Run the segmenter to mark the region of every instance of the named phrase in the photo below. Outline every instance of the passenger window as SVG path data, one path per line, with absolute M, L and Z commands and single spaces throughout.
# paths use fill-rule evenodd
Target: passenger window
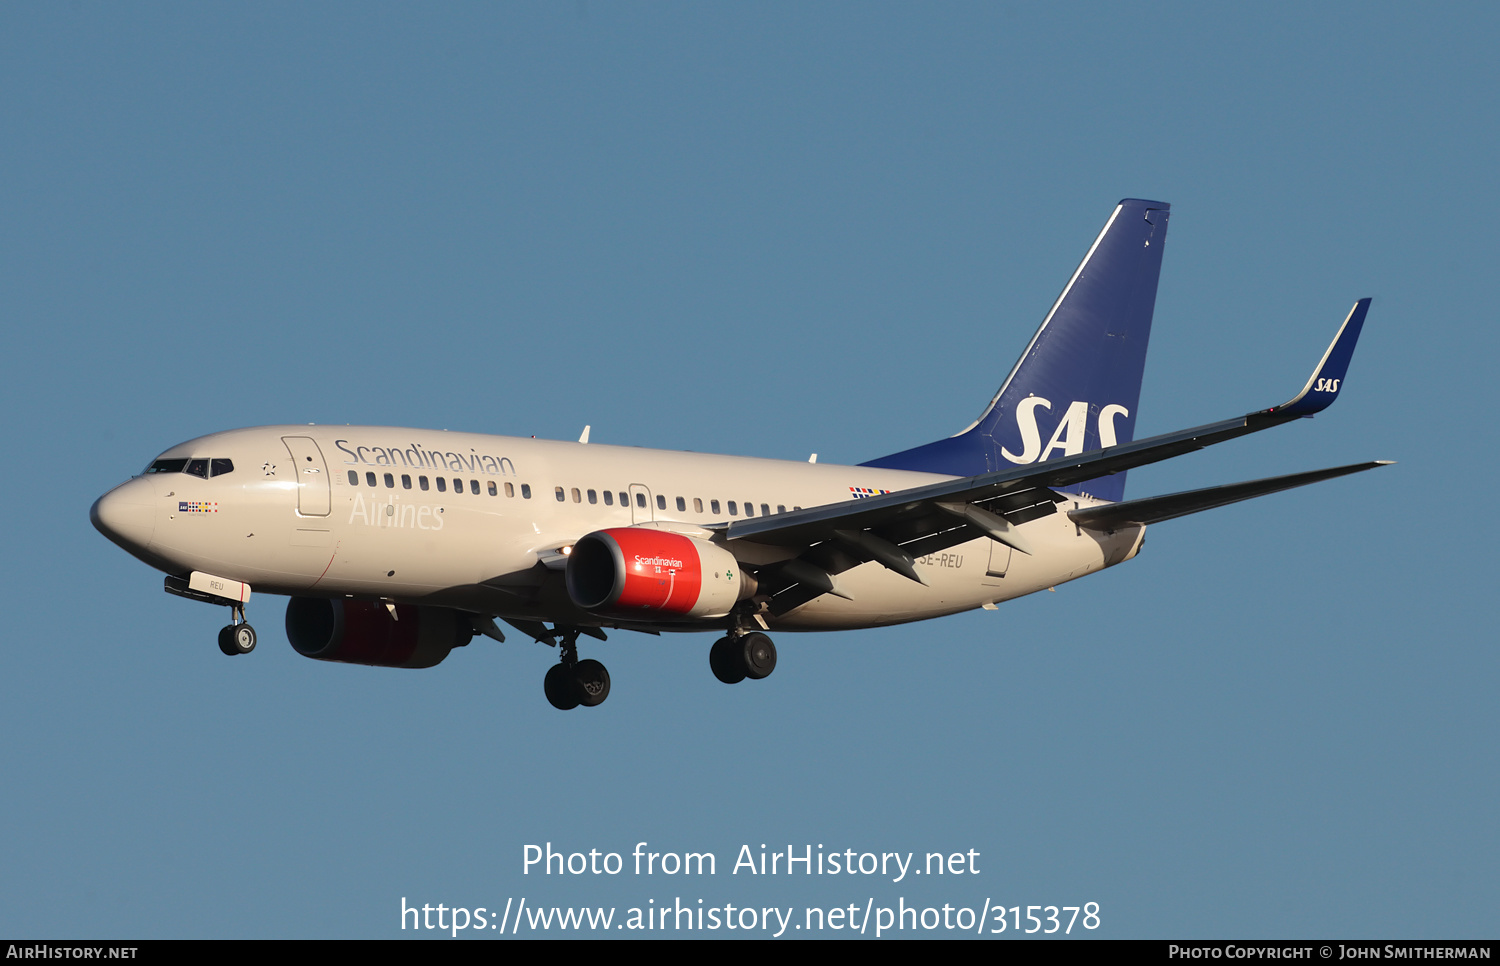
M 531 489 L 529 484 L 522 484 L 521 491 L 523 499 L 531 499 Z
M 765 516 L 770 514 L 769 507 L 767 504 L 761 504 L 760 509 L 761 515 Z
M 558 502 L 565 502 L 566 498 L 564 487 L 558 486 L 555 489 L 555 497 Z
M 663 495 L 658 494 L 656 498 L 657 507 L 661 510 L 666 510 L 666 501 Z
M 424 475 L 418 476 L 418 483 L 420 491 L 428 491 L 429 487 L 429 479 Z
M 625 507 L 629 506 L 630 500 L 627 492 L 621 491 L 619 494 L 619 504 L 621 507 Z M 644 506 L 644 502 L 640 505 Z
M 754 505 L 747 501 L 744 505 L 745 515 L 748 517 L 754 517 Z
M 732 516 L 737 515 L 737 506 L 736 501 L 727 501 L 728 514 Z
M 636 503 L 639 508 L 646 508 L 647 504 L 645 495 L 642 493 L 636 493 Z
M 401 477 L 402 485 L 403 489 L 410 490 L 412 487 L 412 480 L 410 474 L 403 474 Z
M 680 512 L 685 512 L 686 508 L 685 499 L 679 495 L 675 501 L 677 510 Z
M 436 488 L 438 492 L 446 492 L 446 479 L 441 477 L 435 477 Z
M 394 478 L 392 473 L 385 473 L 383 476 L 386 488 L 394 488 Z
M 233 471 L 233 465 L 231 459 L 211 459 L 211 475 L 216 477 L 227 474 Z
M 593 489 L 589 489 L 587 493 L 588 502 L 591 504 L 597 504 L 598 500 L 597 491 Z
M 785 505 L 778 505 L 776 513 L 780 514 L 787 513 Z
M 699 498 L 695 497 L 693 501 L 694 507 L 694 512 L 700 514 L 703 512 L 703 501 Z
M 353 486 L 358 486 L 358 473 L 352 469 L 347 472 L 349 484 Z
M 575 487 L 571 489 L 572 502 L 576 503 L 581 503 L 581 497 L 579 488 Z
M 368 486 L 373 487 L 377 486 L 376 475 L 374 472 L 368 471 L 366 473 L 366 481 Z
M 481 491 L 479 481 L 476 479 L 470 479 L 470 491 L 472 495 L 480 495 Z
M 457 494 L 462 494 L 464 490 L 464 485 L 462 479 L 455 478 L 453 481 L 453 492 Z
M 207 479 L 209 474 L 209 467 L 207 459 L 195 459 L 189 460 L 184 471 L 186 473 L 200 478 Z
M 606 491 L 603 492 L 603 498 L 605 506 L 612 506 L 614 503 L 613 495 L 612 491 Z
M 505 495 L 509 498 L 513 498 L 515 494 L 513 482 L 505 482 L 504 487 Z
M 488 481 L 488 494 L 491 496 L 498 496 L 498 490 L 496 482 L 491 480 L 492 481 Z
M 710 502 L 710 512 L 715 515 L 720 514 L 720 502 L 716 499 L 712 499 Z

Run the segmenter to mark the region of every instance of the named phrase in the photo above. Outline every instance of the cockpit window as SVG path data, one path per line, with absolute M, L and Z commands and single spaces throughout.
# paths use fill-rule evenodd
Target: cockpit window
M 186 473 L 203 479 L 225 475 L 233 471 L 233 460 L 224 458 L 200 459 L 173 458 L 156 460 L 146 470 L 146 474 L 171 473 Z

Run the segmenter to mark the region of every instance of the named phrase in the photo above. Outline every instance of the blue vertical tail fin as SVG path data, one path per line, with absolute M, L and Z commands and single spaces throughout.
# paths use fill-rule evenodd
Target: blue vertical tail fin
M 1132 441 L 1170 208 L 1166 203 L 1126 198 L 1119 203 L 988 407 L 970 427 L 954 436 L 867 462 L 865 466 L 924 471 L 966 477 Z M 1077 484 L 1076 491 L 1115 502 L 1123 498 L 1124 472 Z

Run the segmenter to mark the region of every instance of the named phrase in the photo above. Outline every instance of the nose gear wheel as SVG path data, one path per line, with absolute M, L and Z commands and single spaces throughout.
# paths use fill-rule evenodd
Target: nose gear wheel
M 243 607 L 236 606 L 231 608 L 232 623 L 222 628 L 218 636 L 218 645 L 221 652 L 228 656 L 234 656 L 251 653 L 255 649 L 257 641 L 256 633 L 245 619 Z

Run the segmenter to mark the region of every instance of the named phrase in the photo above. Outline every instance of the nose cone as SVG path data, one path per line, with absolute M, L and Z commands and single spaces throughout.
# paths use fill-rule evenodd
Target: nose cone
M 154 534 L 156 508 L 152 498 L 151 488 L 142 478 L 127 482 L 106 493 L 93 504 L 90 513 L 91 522 L 107 538 L 132 554 L 144 553 Z

